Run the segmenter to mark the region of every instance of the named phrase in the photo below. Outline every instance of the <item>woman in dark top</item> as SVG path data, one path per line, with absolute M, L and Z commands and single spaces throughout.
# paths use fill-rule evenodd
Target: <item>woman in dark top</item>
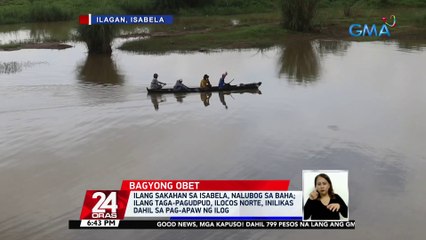
M 306 203 L 304 209 L 304 219 L 309 219 L 311 216 L 311 220 L 339 220 L 340 218 L 339 213 L 346 218 L 348 214 L 348 210 L 347 206 L 340 196 L 334 193 L 333 187 L 330 179 L 328 175 L 321 173 L 315 177 L 315 190 L 309 194 L 309 198 Z

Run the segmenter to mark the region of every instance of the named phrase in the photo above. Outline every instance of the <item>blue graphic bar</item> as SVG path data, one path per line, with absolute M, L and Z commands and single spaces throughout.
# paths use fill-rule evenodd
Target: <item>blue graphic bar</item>
M 170 217 L 170 220 L 175 220 L 186 221 L 195 220 L 216 221 L 302 221 L 303 218 L 298 216 L 277 217 L 258 217 L 242 216 L 238 217 L 237 216 L 233 217 Z
M 173 16 L 171 15 L 94 15 L 90 14 L 88 15 L 90 20 L 88 24 L 90 25 L 99 24 L 173 24 Z

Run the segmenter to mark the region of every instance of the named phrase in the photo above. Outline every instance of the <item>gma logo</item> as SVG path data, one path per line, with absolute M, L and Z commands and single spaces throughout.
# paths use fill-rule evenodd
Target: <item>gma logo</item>
M 370 37 L 373 36 L 380 37 L 384 35 L 388 37 L 392 36 L 391 35 L 389 29 L 386 24 L 382 25 L 380 30 L 378 34 L 376 24 L 372 24 L 370 28 L 369 25 L 365 24 L 363 26 L 360 24 L 351 24 L 349 28 L 349 34 L 353 37 L 362 37 L 366 36 L 366 35 Z

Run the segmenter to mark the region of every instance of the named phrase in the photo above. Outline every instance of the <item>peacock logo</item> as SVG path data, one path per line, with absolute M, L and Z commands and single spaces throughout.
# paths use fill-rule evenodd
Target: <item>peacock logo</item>
M 393 24 L 388 23 L 388 19 L 386 17 L 382 17 L 382 21 L 388 26 L 391 28 L 394 28 L 396 25 L 396 21 L 397 23 L 396 17 L 395 15 L 391 15 L 390 18 L 390 20 L 394 21 L 391 23 Z

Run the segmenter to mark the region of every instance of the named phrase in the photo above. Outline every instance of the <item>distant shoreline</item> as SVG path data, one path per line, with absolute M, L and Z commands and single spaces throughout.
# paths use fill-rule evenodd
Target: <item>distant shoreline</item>
M 129 33 L 118 36 L 120 38 L 138 38 L 140 39 L 125 41 L 119 49 L 127 51 L 150 53 L 160 53 L 186 51 L 213 51 L 217 49 L 224 49 L 267 48 L 277 45 L 294 37 L 310 39 L 329 39 L 351 41 L 371 41 L 404 40 L 426 41 L 426 24 L 423 24 L 423 13 L 426 21 L 426 8 L 413 9 L 407 8 L 394 10 L 391 9 L 364 11 L 359 9 L 354 13 L 355 17 L 346 17 L 337 9 L 320 9 L 314 22 L 313 31 L 302 33 L 289 31 L 280 26 L 281 17 L 279 13 L 266 13 L 217 16 L 198 16 L 192 17 L 176 16 L 176 24 L 170 25 L 147 25 L 150 29 L 150 33 Z M 351 37 L 347 31 L 351 23 L 370 24 L 381 24 L 381 17 L 390 12 L 399 12 L 397 27 L 390 30 L 392 37 Z M 58 41 L 46 40 L 40 43 L 30 43 L 26 42 L 0 45 L 0 50 L 7 51 L 23 49 L 65 49 L 71 46 Z

